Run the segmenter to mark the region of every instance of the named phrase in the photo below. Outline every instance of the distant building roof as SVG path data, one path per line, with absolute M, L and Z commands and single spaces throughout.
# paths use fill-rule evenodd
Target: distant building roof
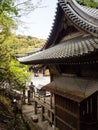
M 36 48 L 35 51 L 28 52 L 24 54 L 15 54 L 15 57 L 20 58 L 21 57 L 25 57 L 31 55 L 40 51 L 41 51 L 41 48 Z

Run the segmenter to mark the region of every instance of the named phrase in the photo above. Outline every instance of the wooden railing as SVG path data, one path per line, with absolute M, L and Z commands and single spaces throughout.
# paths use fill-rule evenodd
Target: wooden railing
M 54 102 L 51 103 L 51 98 L 50 100 L 51 97 L 50 96 L 42 95 L 38 94 L 40 93 L 35 93 L 34 96 L 34 100 L 39 104 L 42 106 L 43 106 L 53 113 L 54 113 Z M 52 98 L 52 102 L 54 99 Z

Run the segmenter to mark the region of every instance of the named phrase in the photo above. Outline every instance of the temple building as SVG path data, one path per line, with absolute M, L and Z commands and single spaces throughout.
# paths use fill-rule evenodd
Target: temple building
M 62 130 L 98 130 L 98 9 L 88 7 L 81 5 L 74 0 L 59 0 L 58 2 L 56 15 L 51 32 L 48 39 L 43 48 L 38 51 L 23 57 L 18 58 L 19 62 L 23 64 L 32 65 L 37 68 L 42 65 L 49 69 L 50 73 L 51 82 L 42 88 L 43 91 L 50 91 L 51 95 L 50 100 L 50 108 L 46 107 L 48 110 L 48 116 L 51 122 L 55 127 L 55 129 Z M 35 99 L 35 111 L 37 106 L 38 101 Z M 45 111 L 45 104 L 42 108 L 42 113 L 46 112 Z M 41 117 L 45 118 L 44 113 Z

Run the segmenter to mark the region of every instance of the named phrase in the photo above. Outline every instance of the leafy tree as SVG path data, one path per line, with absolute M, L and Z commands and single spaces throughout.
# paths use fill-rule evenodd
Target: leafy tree
M 10 84 L 15 83 L 13 84 L 19 85 L 23 85 L 27 79 L 28 77 L 25 70 L 28 68 L 24 66 L 20 66 L 18 62 L 14 60 L 13 56 L 14 56 L 16 52 L 18 52 L 19 49 L 23 47 L 23 46 L 27 47 L 27 39 L 21 39 L 21 43 L 20 45 L 20 40 L 14 35 L 12 34 L 12 30 L 17 28 L 17 19 L 15 19 L 23 15 L 24 15 L 25 12 L 28 13 L 36 8 L 40 5 L 41 0 L 38 1 L 35 5 L 29 0 L 0 0 L 0 84 L 3 84 L 1 83 L 6 82 Z M 24 45 L 23 44 L 24 43 Z
M 29 78 L 31 74 L 32 73 L 29 73 L 27 72 L 28 68 L 27 66 L 22 65 L 17 61 L 13 59 L 12 61 L 11 59 L 10 65 L 10 69 L 11 73 L 15 76 L 11 79 L 13 79 L 13 83 L 19 85 L 19 86 L 23 86 Z

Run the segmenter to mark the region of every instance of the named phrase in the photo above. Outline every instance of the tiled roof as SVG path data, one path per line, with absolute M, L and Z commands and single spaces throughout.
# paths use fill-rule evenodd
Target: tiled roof
M 63 43 L 61 43 L 50 48 L 39 52 L 26 57 L 18 58 L 18 59 L 21 63 L 28 64 L 41 64 L 46 63 L 44 64 L 50 63 L 54 63 L 58 61 L 59 63 L 59 61 L 62 62 L 60 61 L 68 62 L 68 59 L 73 58 L 74 60 L 74 57 L 80 57 L 91 54 L 93 52 L 97 51 L 98 47 L 98 39 L 93 37 L 86 37 L 82 38 L 84 37 L 79 38 L 81 37 L 77 38 L 67 41 Z
M 60 77 L 56 79 L 42 88 L 44 90 L 50 91 L 56 94 L 61 95 L 72 100 L 77 101 L 75 102 L 80 102 L 82 101 L 91 95 L 98 91 L 98 81 L 96 80 L 85 79 L 81 78 L 73 77 Z
M 86 60 L 88 59 L 83 57 L 89 55 L 94 53 L 92 52 L 97 52 L 98 48 L 98 37 L 97 39 L 98 33 L 98 10 L 96 9 L 90 8 L 80 5 L 74 0 L 59 0 L 58 3 L 57 11 L 53 27 L 48 40 L 47 41 L 44 47 L 39 52 L 31 54 L 28 56 L 22 57 L 17 59 L 22 63 L 27 64 L 44 64 L 55 63 L 69 63 L 69 59 L 71 59 L 73 63 L 77 63 L 73 60 L 76 58 L 78 58 L 82 57 L 82 59 L 86 59 Z M 55 44 L 55 41 L 58 36 L 59 38 L 59 34 L 56 32 L 59 32 L 59 28 L 61 20 L 60 22 L 60 20 L 65 13 L 65 15 L 66 17 L 79 28 L 82 30 L 84 30 L 87 32 L 84 37 L 82 36 L 80 37 L 79 35 L 77 38 L 73 38 L 66 41 L 62 43 Z M 70 62 L 71 64 L 71 61 Z
M 98 9 L 93 9 L 95 8 L 88 7 L 81 5 L 80 5 L 75 1 L 77 0 L 58 0 L 57 12 L 56 13 L 53 25 L 52 26 L 51 31 L 48 38 L 46 43 L 44 47 L 45 48 L 47 48 L 48 45 L 54 42 L 55 42 L 56 37 L 55 33 L 56 34 L 58 26 L 58 22 L 60 21 L 62 13 L 61 9 L 62 7 L 63 11 L 68 18 L 77 26 L 81 29 L 86 31 L 92 34 L 93 35 L 98 37 Z
M 66 1 L 62 0 L 59 0 L 59 3 L 67 16 L 68 16 L 69 19 L 73 21 L 73 23 L 74 23 L 82 29 L 90 33 L 93 33 L 91 34 L 98 37 L 98 9 L 89 8 L 84 6 L 79 5 L 75 0 L 64 0 Z M 66 3 L 64 2 L 67 1 Z
M 34 51 L 23 54 L 15 54 L 15 56 L 16 58 L 29 56 L 29 55 L 40 52 L 41 50 L 41 48 L 38 48 Z
M 75 1 L 77 0 L 58 0 L 58 4 L 56 13 L 53 25 L 52 26 L 51 31 L 47 40 L 46 44 L 45 44 L 43 49 L 48 48 L 48 45 L 49 47 L 51 43 L 52 44 L 55 42 L 58 30 L 59 30 L 58 28 L 61 17 L 64 14 L 62 13 L 63 11 L 68 18 L 69 19 L 79 28 L 97 37 L 98 37 L 98 9 L 93 9 L 95 8 L 88 7 L 81 5 L 80 5 Z
M 80 5 L 78 5 L 82 7 L 81 8 L 83 11 L 85 13 L 89 16 L 93 17 L 94 19 L 98 20 L 98 9 L 93 8 Z M 96 21 L 92 21 L 90 22 L 94 22 Z M 88 20 L 90 20 L 89 18 Z M 98 24 L 98 23 L 97 22 L 97 24 Z

